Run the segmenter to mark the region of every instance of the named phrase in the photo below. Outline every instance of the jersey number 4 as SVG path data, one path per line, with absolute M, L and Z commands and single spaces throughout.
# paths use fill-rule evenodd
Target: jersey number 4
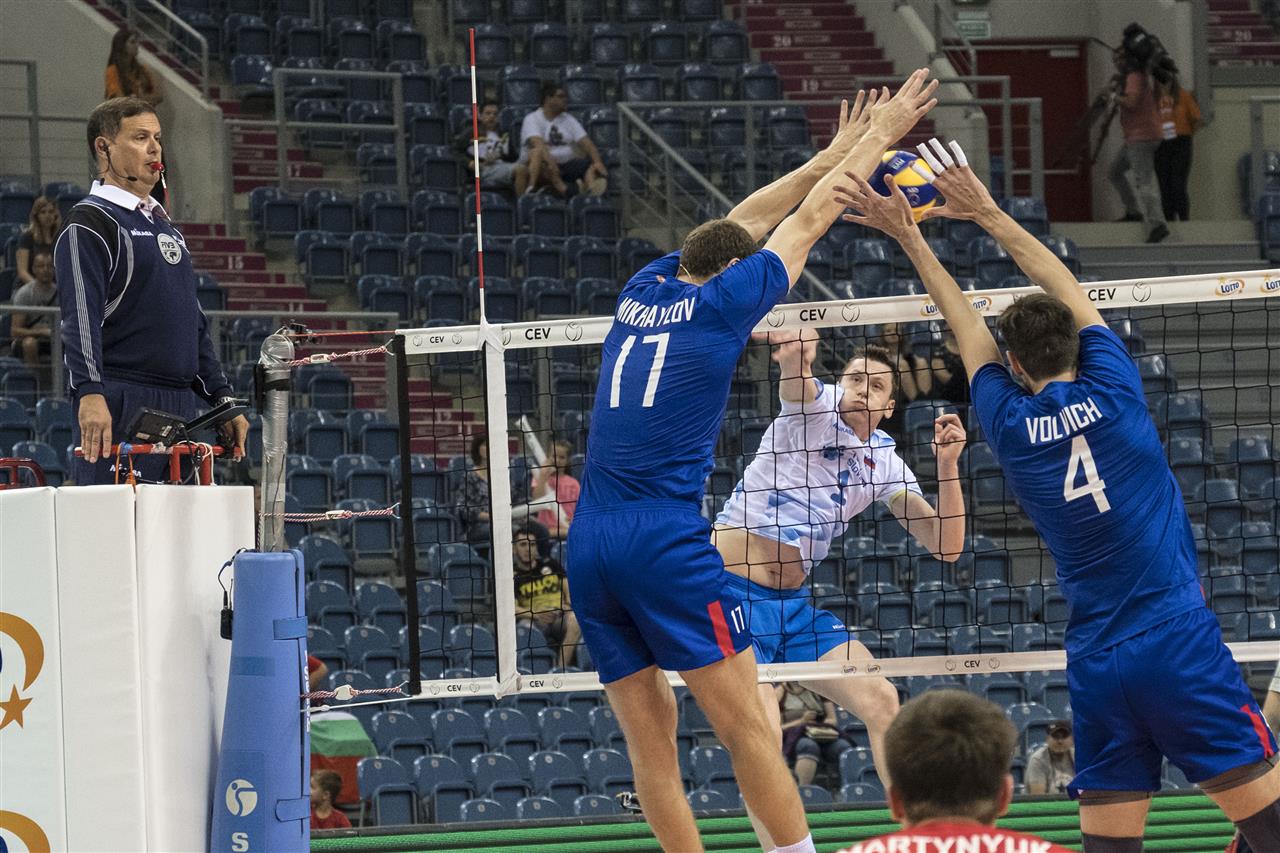
M 1104 513 L 1110 510 L 1109 502 L 1105 494 L 1105 483 L 1099 475 L 1091 450 L 1084 435 L 1076 435 L 1072 441 L 1071 452 L 1063 487 L 1064 501 L 1069 502 L 1088 496 L 1093 498 L 1099 513 Z M 1085 482 L 1077 487 L 1076 482 L 1083 467 Z
M 670 336 L 669 332 L 643 337 L 642 344 L 656 344 L 656 350 L 649 372 L 641 407 L 652 407 L 661 373 L 664 365 Z M 636 335 L 631 335 L 624 341 L 616 361 L 611 380 L 610 408 L 618 408 L 620 404 L 622 375 L 625 363 L 636 341 Z

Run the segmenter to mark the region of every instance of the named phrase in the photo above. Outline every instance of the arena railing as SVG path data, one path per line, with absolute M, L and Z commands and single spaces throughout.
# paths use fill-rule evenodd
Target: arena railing
M 200 90 L 205 97 L 209 97 L 209 48 L 207 39 L 194 28 L 158 0 L 131 0 L 126 5 L 126 20 L 130 28 L 150 38 L 164 40 L 167 48 L 183 66 L 197 76 Z
M 1269 106 L 1274 107 L 1280 104 L 1280 95 L 1268 95 L 1264 96 L 1251 96 L 1249 100 L 1251 168 L 1249 179 L 1249 191 L 1253 196 L 1247 200 L 1252 214 L 1256 219 L 1259 213 L 1260 200 L 1266 188 L 1266 155 L 1268 135 L 1264 112 Z M 1278 140 L 1279 133 L 1271 136 L 1274 145 Z
M 275 328 L 288 321 L 306 324 L 313 321 L 343 321 L 372 329 L 392 329 L 400 322 L 398 314 L 387 312 L 346 312 L 332 311 L 318 312 L 296 311 L 243 311 L 209 310 L 204 312 L 210 321 L 210 333 L 216 350 L 222 358 L 224 368 L 230 373 L 237 365 L 228 358 L 231 343 L 231 326 L 237 319 L 258 318 L 270 320 Z M 60 323 L 61 310 L 57 307 L 23 306 L 11 304 L 0 304 L 0 318 L 17 313 L 52 317 L 56 329 Z M 65 371 L 61 369 L 51 370 L 50 394 L 61 397 L 66 391 Z M 60 335 L 53 335 L 51 339 L 50 364 L 60 366 L 63 362 Z
M 390 135 L 396 158 L 396 187 L 402 198 L 409 198 L 409 168 L 406 144 L 406 131 L 402 77 L 399 73 L 367 71 L 316 69 L 293 69 L 276 67 L 272 72 L 274 108 L 272 119 L 258 119 L 227 115 L 223 121 L 228 133 L 237 130 L 263 130 L 276 132 L 277 162 L 277 178 L 282 189 L 292 191 L 300 182 L 308 180 L 326 184 L 335 184 L 335 178 L 308 179 L 297 173 L 288 160 L 288 150 L 293 141 L 293 131 L 341 131 L 362 136 L 376 134 Z M 390 84 L 393 121 L 389 124 L 317 121 L 307 121 L 289 118 L 288 113 L 296 97 L 291 98 L 286 91 L 285 80 L 289 78 L 332 78 L 336 80 L 379 80 Z M 227 169 L 227 196 L 233 196 L 231 169 Z
M 0 122 L 22 122 L 26 127 L 29 173 L 34 184 L 41 186 L 55 179 L 82 181 L 86 175 L 83 128 L 84 116 L 44 113 L 40 107 L 37 62 L 29 60 L 0 59 L 0 69 L 8 67 L 20 69 L 24 75 L 28 109 L 17 112 L 0 112 Z M 64 147 L 70 154 L 53 156 L 49 134 L 41 132 L 43 123 L 71 126 L 72 133 L 64 139 L 59 135 L 53 142 L 60 152 Z M 67 167 L 55 170 L 50 167 L 51 160 L 70 163 Z M 17 145 L 10 147 L 5 153 L 11 157 Z M 16 171 L 12 166 L 5 166 L 6 173 Z

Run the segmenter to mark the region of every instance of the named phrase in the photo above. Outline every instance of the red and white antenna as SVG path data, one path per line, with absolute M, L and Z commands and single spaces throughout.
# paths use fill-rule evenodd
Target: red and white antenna
M 478 87 L 476 66 L 475 27 L 469 29 L 471 90 L 473 129 L 473 148 L 476 242 L 476 266 L 479 291 L 478 299 L 480 323 L 486 322 L 485 301 L 485 280 L 483 254 L 483 240 L 480 175 L 479 134 L 478 116 L 479 112 L 478 99 Z

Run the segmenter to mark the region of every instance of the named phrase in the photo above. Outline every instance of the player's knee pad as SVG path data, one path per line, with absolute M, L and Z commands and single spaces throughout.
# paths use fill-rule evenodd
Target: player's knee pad
M 1139 791 L 1086 790 L 1080 792 L 1078 799 L 1081 807 L 1114 805 L 1150 799 L 1152 795 L 1151 792 Z
M 1082 847 L 1083 853 L 1142 853 L 1143 847 L 1143 837 L 1118 837 L 1100 836 L 1084 833 L 1082 837 Z
M 1258 779 L 1270 772 L 1277 762 L 1277 756 L 1273 755 L 1256 762 L 1238 767 L 1199 783 L 1199 787 L 1206 793 L 1212 794 L 1230 790 Z

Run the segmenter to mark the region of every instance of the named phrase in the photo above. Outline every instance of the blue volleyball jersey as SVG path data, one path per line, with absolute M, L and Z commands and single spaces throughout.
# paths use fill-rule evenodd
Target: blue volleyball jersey
M 790 279 L 782 260 L 772 251 L 760 250 L 699 286 L 677 280 L 679 253 L 672 253 L 649 264 L 633 276 L 619 296 L 613 324 L 606 338 L 592 416 L 579 508 L 653 499 L 681 500 L 695 505 L 701 500 L 725 410 L 733 371 L 753 328 L 788 291 Z
M 1197 575 L 1196 551 L 1182 496 L 1146 407 L 1139 374 L 1122 341 L 1108 327 L 1092 325 L 1080 331 L 1079 375 L 1074 382 L 1052 382 L 1034 396 L 1016 383 L 1005 365 L 993 362 L 980 367 L 972 379 L 972 399 L 985 434 L 1021 507 L 1030 517 L 1055 560 L 1058 582 L 1071 610 L 1065 642 L 1069 655 L 1082 656 L 1115 644 L 1186 611 L 1205 606 Z

